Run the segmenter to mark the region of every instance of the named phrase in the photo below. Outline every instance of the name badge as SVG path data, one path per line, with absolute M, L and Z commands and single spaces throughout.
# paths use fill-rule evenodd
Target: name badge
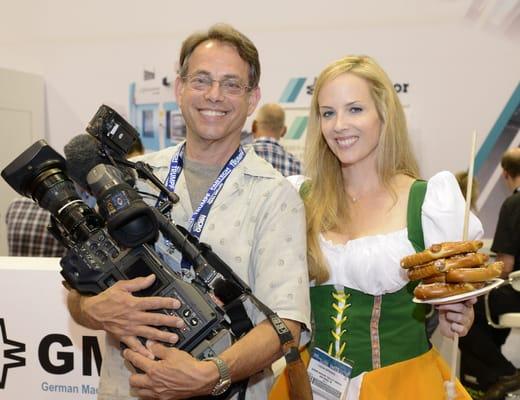
M 337 359 L 331 356 L 324 351 L 318 348 L 314 348 L 311 357 L 308 369 L 307 368 L 313 394 L 314 400 L 338 400 L 345 399 L 352 369 L 352 366 L 348 363 Z

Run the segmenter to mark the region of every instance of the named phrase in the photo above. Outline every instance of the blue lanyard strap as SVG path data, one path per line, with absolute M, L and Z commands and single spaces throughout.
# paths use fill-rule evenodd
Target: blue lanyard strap
M 239 163 L 245 158 L 245 151 L 240 145 L 224 166 L 216 179 L 209 188 L 206 194 L 197 208 L 194 212 L 189 221 L 188 230 L 192 235 L 199 239 L 206 222 L 208 215 L 215 200 L 223 187 L 226 180 Z M 185 144 L 180 149 L 172 158 L 168 175 L 166 179 L 165 186 L 169 191 L 173 191 L 183 168 L 183 161 L 185 149 Z M 182 267 L 188 267 L 183 258 Z

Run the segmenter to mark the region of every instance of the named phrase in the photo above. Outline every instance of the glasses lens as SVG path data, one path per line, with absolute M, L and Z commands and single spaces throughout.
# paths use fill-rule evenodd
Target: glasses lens
M 196 75 L 190 78 L 189 77 L 188 82 L 190 86 L 191 87 L 196 90 L 206 90 L 211 87 L 212 83 L 212 79 L 206 76 L 202 75 Z
M 230 80 L 224 80 L 220 82 L 220 86 L 223 92 L 227 94 L 234 95 L 239 95 L 243 93 L 244 87 L 244 86 L 240 81 L 234 80 L 228 79 Z

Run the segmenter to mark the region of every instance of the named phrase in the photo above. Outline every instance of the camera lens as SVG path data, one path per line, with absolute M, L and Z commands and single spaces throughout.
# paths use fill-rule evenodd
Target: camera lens
M 31 183 L 31 196 L 39 203 L 41 207 L 47 209 L 54 215 L 60 214 L 67 205 L 72 202 L 80 199 L 72 181 L 68 179 L 61 169 L 54 168 L 43 172 Z
M 104 224 L 101 218 L 81 200 L 72 182 L 65 173 L 65 160 L 44 141 L 40 140 L 30 147 L 12 162 L 2 171 L 2 175 L 9 185 L 19 193 L 36 201 L 43 208 L 49 211 L 53 216 L 71 236 L 77 240 L 83 241 L 88 239 L 94 230 L 101 228 Z

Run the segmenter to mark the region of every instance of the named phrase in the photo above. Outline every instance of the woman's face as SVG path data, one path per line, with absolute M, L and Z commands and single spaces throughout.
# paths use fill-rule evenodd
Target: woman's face
M 321 131 L 330 149 L 344 166 L 349 166 L 360 163 L 375 162 L 376 150 L 379 140 L 382 125 L 377 112 L 376 106 L 370 93 L 369 86 L 366 80 L 350 73 L 345 73 L 325 83 L 318 95 L 319 110 Z

